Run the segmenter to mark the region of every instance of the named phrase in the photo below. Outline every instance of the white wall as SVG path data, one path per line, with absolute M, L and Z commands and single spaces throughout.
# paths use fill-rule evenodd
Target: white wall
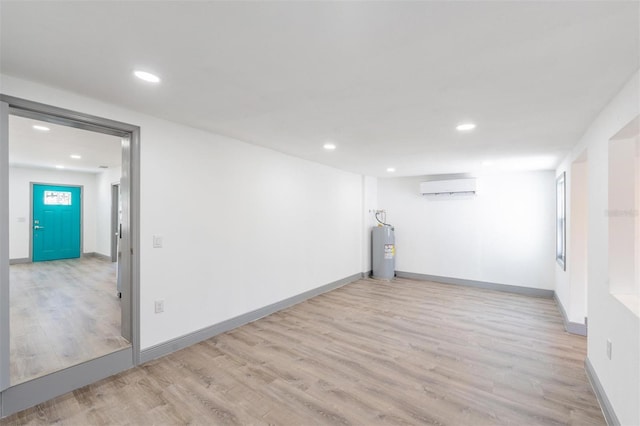
M 238 141 L 127 110 L 67 92 L 3 75 L 1 91 L 6 94 L 141 126 L 141 343 L 143 349 L 166 341 L 360 272 L 362 265 L 362 177 Z M 164 236 L 164 249 L 152 249 L 153 234 Z M 165 299 L 165 313 L 154 315 L 154 300 Z
M 555 268 L 555 293 L 566 314 L 569 321 L 578 324 L 584 324 L 587 316 L 587 294 L 588 258 L 587 254 L 588 234 L 588 159 L 585 151 L 576 159 L 567 158 L 562 162 L 557 171 L 557 176 L 566 171 L 566 252 L 567 258 L 564 271 L 558 264 Z
M 360 273 L 361 227 L 361 177 L 246 144 L 227 140 L 186 128 L 165 125 L 161 127 L 146 126 L 142 138 L 148 143 L 143 151 L 142 218 L 142 316 L 145 344 L 152 344 L 205 327 L 356 273 Z M 155 299 L 165 299 L 165 314 L 160 316 L 152 314 Z M 165 249 L 150 249 L 153 234 L 163 235 Z
M 396 245 L 397 249 L 396 270 L 415 273 L 545 289 L 552 289 L 554 284 L 553 278 L 555 215 L 555 183 L 552 171 L 480 176 L 477 181 L 477 196 L 426 197 L 419 194 L 419 183 L 426 179 L 418 177 L 378 179 L 378 207 L 387 210 L 387 221 L 395 226 Z
M 371 237 L 371 228 L 377 225 L 373 211 L 377 210 L 377 178 L 368 176 L 363 176 L 363 232 L 362 268 L 362 272 L 367 273 L 372 270 Z
M 121 167 L 114 167 L 106 170 L 96 175 L 97 205 L 96 242 L 96 247 L 95 252 L 106 256 L 111 256 L 111 190 L 112 184 L 119 183 L 121 175 Z
M 636 149 L 634 163 L 635 161 L 635 210 L 636 214 L 635 221 L 635 244 L 634 248 L 635 252 L 635 284 L 636 292 L 640 295 L 640 215 L 640 142 L 640 137 L 636 137 Z
M 30 210 L 31 206 L 30 195 L 30 182 L 83 186 L 82 213 L 82 249 L 84 253 L 94 252 L 96 247 L 96 179 L 95 174 L 74 172 L 60 170 L 19 167 L 9 167 L 9 223 L 10 259 L 24 259 L 30 257 Z
M 609 139 L 640 113 L 640 74 L 636 73 L 589 127 L 579 142 L 557 171 L 559 173 L 565 170 L 570 174 L 569 166 L 586 148 L 588 155 L 588 299 L 587 307 L 589 319 L 588 340 L 588 357 L 621 423 L 625 425 L 640 425 L 640 318 L 610 293 L 609 284 L 608 245 L 608 157 Z M 611 339 L 613 349 L 611 361 L 606 355 L 606 340 Z M 566 278 L 557 282 L 557 286 L 564 286 Z
M 567 222 L 571 222 L 571 227 L 567 232 L 567 268 L 570 268 L 570 302 L 568 307 L 565 311 L 569 321 L 584 324 L 584 319 L 587 315 L 587 290 L 588 266 L 587 262 L 588 232 L 588 165 L 586 161 L 572 163 L 571 170 L 570 197 L 567 197 L 567 203 L 572 205 L 570 213 L 567 217 Z

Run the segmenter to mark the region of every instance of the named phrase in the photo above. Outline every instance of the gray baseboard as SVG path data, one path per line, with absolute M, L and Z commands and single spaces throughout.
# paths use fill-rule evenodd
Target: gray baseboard
M 547 298 L 553 298 L 554 294 L 554 290 L 539 289 L 535 288 L 493 283 L 480 281 L 456 278 L 436 276 L 402 271 L 396 271 L 396 276 L 400 278 L 405 278 L 426 281 L 431 281 L 440 283 L 466 286 L 499 291 L 519 294 L 536 297 Z
M 111 257 L 100 253 L 94 252 L 88 252 L 86 253 L 82 253 L 81 257 L 91 257 L 106 261 L 111 261 Z M 10 259 L 9 261 L 9 265 L 18 264 L 32 263 L 32 262 L 31 258 L 17 258 L 15 259 Z
M 361 273 L 361 278 L 367 278 L 371 277 L 372 273 L 372 270 L 369 270 Z
M 573 322 L 569 321 L 564 307 L 561 302 L 557 296 L 554 291 L 554 296 L 553 296 L 555 300 L 559 310 L 563 318 L 565 330 L 569 333 L 583 336 L 587 336 L 587 325 Z
M 106 261 L 111 261 L 111 257 L 100 253 L 94 252 L 89 252 L 85 253 L 82 253 L 81 257 L 90 257 L 95 258 Z M 10 259 L 9 261 L 9 265 L 18 264 L 32 263 L 32 262 L 31 258 L 17 258 L 15 259 Z
M 5 417 L 74 390 L 111 376 L 122 371 L 124 366 L 128 368 L 133 367 L 133 357 L 132 348 L 127 348 L 80 364 L 69 368 L 58 371 L 36 379 L 12 386 L 0 393 L 0 418 Z
M 617 417 L 600 381 L 588 357 L 585 360 L 585 370 L 589 381 L 593 389 L 606 421 L 609 426 L 619 426 L 621 424 Z
M 359 279 L 363 277 L 361 272 L 350 276 L 269 305 L 241 315 L 211 326 L 196 331 L 160 344 L 150 347 L 141 351 L 140 356 L 140 362 L 143 363 L 169 354 L 213 337 L 217 335 L 254 321 L 304 301 L 308 299 L 343 286 Z
M 94 252 L 88 252 L 82 254 L 82 257 L 90 257 L 95 258 L 106 261 L 111 261 L 111 257 L 100 253 Z

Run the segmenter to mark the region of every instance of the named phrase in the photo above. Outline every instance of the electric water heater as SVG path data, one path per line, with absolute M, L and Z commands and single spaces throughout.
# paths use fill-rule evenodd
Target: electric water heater
M 372 278 L 389 280 L 393 279 L 395 275 L 395 245 L 394 228 L 389 225 L 383 225 L 372 228 Z

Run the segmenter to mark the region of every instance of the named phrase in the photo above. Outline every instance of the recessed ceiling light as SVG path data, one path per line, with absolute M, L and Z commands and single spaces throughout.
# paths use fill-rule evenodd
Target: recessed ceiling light
M 386 169 L 387 172 L 392 173 L 396 171 L 396 169 L 392 167 L 390 167 Z
M 135 72 L 134 70 L 134 75 L 138 78 L 144 81 L 152 83 L 159 83 L 161 79 L 157 76 L 151 73 L 143 71 L 137 70 Z
M 56 165 L 55 168 L 59 169 L 63 169 L 66 167 L 63 165 Z
M 32 128 L 39 131 L 45 132 L 50 131 L 50 128 L 42 125 L 33 125 Z
M 494 165 L 494 162 L 492 161 L 483 161 L 482 164 L 483 167 L 490 167 Z
M 324 149 L 327 150 L 334 150 L 336 149 L 336 145 L 332 143 L 325 143 L 323 146 Z
M 69 158 L 76 159 L 81 159 L 82 157 L 81 155 L 73 154 L 69 156 L 71 157 Z
M 472 130 L 477 126 L 473 123 L 462 123 L 464 124 L 459 124 L 456 128 L 456 130 L 461 131 L 468 131 Z

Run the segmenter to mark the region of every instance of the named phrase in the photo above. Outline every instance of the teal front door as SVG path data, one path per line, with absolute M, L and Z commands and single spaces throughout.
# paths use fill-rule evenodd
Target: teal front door
M 76 258 L 80 257 L 81 213 L 81 187 L 58 186 L 33 184 L 33 240 L 32 245 L 33 249 L 32 258 L 33 262 L 63 259 Z

